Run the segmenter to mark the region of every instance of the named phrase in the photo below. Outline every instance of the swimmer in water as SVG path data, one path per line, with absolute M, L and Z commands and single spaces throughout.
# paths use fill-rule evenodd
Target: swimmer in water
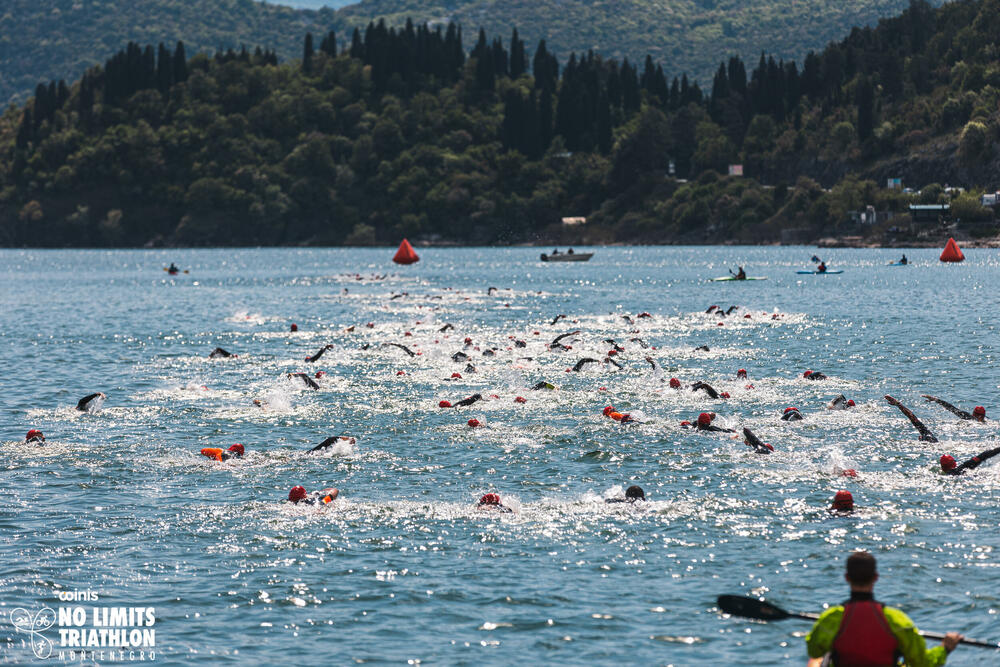
M 937 403 L 963 420 L 974 420 L 983 423 L 986 419 L 986 412 L 984 406 L 976 406 L 970 414 L 943 400 L 930 395 L 922 395 L 927 401 Z
M 533 391 L 544 389 L 550 390 L 554 390 L 557 388 L 552 384 L 545 381 L 540 381 L 534 385 L 531 389 Z
M 499 494 L 493 493 L 487 493 L 482 496 L 477 504 L 476 508 L 481 511 L 494 511 L 502 513 L 513 513 L 512 509 L 502 504 Z
M 755 450 L 756 453 L 763 454 L 768 454 L 773 451 L 773 447 L 769 444 L 762 441 L 748 428 L 743 428 L 744 442 Z
M 298 373 L 288 373 L 287 376 L 289 378 L 296 378 L 301 379 L 304 383 L 306 387 L 312 390 L 319 390 L 319 385 L 315 381 L 306 374 L 300 372 Z
M 288 502 L 295 504 L 320 505 L 326 505 L 332 503 L 339 496 L 339 490 L 335 488 L 327 488 L 309 493 L 301 486 L 295 486 L 289 491 L 288 498 Z
M 210 353 L 209 358 L 224 358 L 237 357 L 238 355 L 231 353 L 221 347 L 217 347 Z
M 463 407 L 468 406 L 479 401 L 483 400 L 482 394 L 476 393 L 466 398 L 453 404 L 452 407 Z
M 831 410 L 845 410 L 855 406 L 855 402 L 846 398 L 843 394 L 840 394 L 831 401 L 826 407 Z
M 92 408 L 96 409 L 102 400 L 106 399 L 106 395 L 99 392 L 97 393 L 91 394 L 79 400 L 78 404 L 76 406 L 76 410 L 83 412 L 88 412 Z M 95 400 L 100 398 L 100 401 Z
M 692 427 L 699 431 L 736 433 L 734 429 L 723 428 L 712 425 L 716 413 L 700 413 L 694 424 L 687 421 L 681 423 L 682 427 L 688 428 Z
M 709 384 L 699 381 L 691 385 L 692 391 L 704 390 L 708 394 L 710 398 L 715 399 L 719 399 L 720 397 L 719 393 L 712 387 Z
M 231 458 L 243 458 L 245 451 L 244 445 L 236 443 L 225 450 L 218 448 L 205 448 L 201 449 L 201 454 L 209 458 L 223 463 Z
M 641 501 L 646 501 L 646 497 L 642 488 L 634 484 L 626 489 L 624 497 L 617 497 L 607 498 L 604 502 L 609 504 L 620 503 L 627 503 L 632 504 Z
M 815 381 L 824 380 L 829 379 L 823 373 L 810 370 L 808 370 L 803 373 L 803 378 Z
M 804 419 L 803 415 L 800 412 L 797 407 L 786 407 L 780 419 L 784 421 L 799 421 Z
M 351 445 L 356 445 L 356 438 L 349 436 L 334 436 L 326 438 L 323 442 L 312 448 L 306 453 L 311 453 L 325 450 L 332 446 L 341 442 L 345 442 Z
M 930 431 L 909 409 L 904 406 L 896 399 L 889 395 L 885 395 L 884 398 L 889 404 L 898 408 L 910 421 L 920 434 L 919 440 L 929 442 L 938 442 L 937 438 Z
M 408 356 L 413 357 L 417 355 L 406 346 L 401 344 L 395 343 L 383 343 L 383 346 L 391 346 L 396 347 L 400 349 L 405 352 Z
M 836 493 L 832 503 L 828 511 L 833 514 L 841 516 L 847 516 L 853 514 L 854 506 L 853 496 L 849 491 L 841 490 Z
M 956 460 L 951 455 L 945 454 L 940 457 L 939 461 L 943 474 L 956 476 L 965 474 L 969 470 L 974 469 L 984 462 L 1000 453 L 1000 447 L 987 450 L 969 459 L 961 464 L 957 464 Z
M 45 443 L 45 438 L 43 434 L 40 430 L 36 429 L 32 429 L 27 432 L 25 439 L 25 444 L 37 444 L 41 445 Z
M 333 345 L 328 344 L 320 348 L 318 352 L 314 355 L 310 357 L 306 357 L 305 361 L 309 363 L 314 363 L 319 360 L 326 351 L 333 349 Z

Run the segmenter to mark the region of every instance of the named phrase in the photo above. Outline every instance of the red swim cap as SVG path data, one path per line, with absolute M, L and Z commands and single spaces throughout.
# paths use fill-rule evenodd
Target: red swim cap
M 404 337 L 412 337 L 412 333 L 408 331 L 406 332 L 404 332 Z
M 607 356 L 615 356 L 617 355 L 617 351 L 613 349 L 607 352 Z
M 724 391 L 720 393 L 720 397 L 726 399 L 730 398 L 731 397 L 729 393 Z
M 680 424 L 682 426 L 690 426 L 692 425 L 690 421 L 684 420 L 685 421 L 681 421 Z
M 954 469 L 957 465 L 956 460 L 951 455 L 945 454 L 940 457 L 939 461 L 942 469 L 948 471 Z
M 985 417 L 986 412 L 984 406 L 976 406 L 973 410 L 972 414 L 976 417 Z
M 443 400 L 439 402 L 438 407 L 441 408 L 451 408 L 452 404 L 448 401 L 447 400 Z
M 813 372 L 812 370 L 808 370 L 803 373 L 803 377 L 807 377 L 811 375 Z
M 467 424 L 468 426 L 473 428 L 478 427 L 481 425 L 478 419 L 473 418 L 468 420 Z
M 479 505 L 489 505 L 493 506 L 500 505 L 500 498 L 498 494 L 492 493 L 487 493 L 482 496 L 479 501 Z
M 325 371 L 317 371 L 316 375 L 315 373 L 315 379 L 319 379 L 323 377 L 327 374 Z
M 752 318 L 751 314 L 748 313 L 744 315 L 745 320 L 746 319 L 752 319 Z
M 467 345 L 473 344 L 471 343 L 473 342 L 471 338 L 471 337 L 467 337 L 464 339 L 464 343 Z
M 849 399 L 847 402 L 847 406 L 850 407 L 854 407 L 856 404 L 854 400 L 853 399 Z
M 845 469 L 841 471 L 841 476 L 854 478 L 858 476 L 857 470 L 853 469 Z
M 614 410 L 615 409 L 611 406 L 606 406 L 603 410 L 603 415 L 605 416 L 609 416 Z
M 402 370 L 398 370 L 396 373 L 397 376 L 405 376 L 406 374 L 406 372 Z
M 515 403 L 526 403 L 527 399 L 523 397 L 519 396 L 517 396 L 514 400 Z
M 682 386 L 681 385 L 680 381 L 676 378 L 671 378 L 669 382 L 669 386 L 672 388 L 679 388 Z
M 44 440 L 44 434 L 39 430 L 35 429 L 31 429 L 26 433 L 25 440 L 27 441 L 37 437 Z
M 374 323 L 370 322 L 369 321 L 366 325 L 365 324 L 366 328 L 374 328 Z
M 747 370 L 742 368 L 737 371 L 736 376 L 738 378 L 747 378 Z
M 231 445 L 228 449 L 228 451 L 237 453 L 239 456 L 243 456 L 245 452 L 244 445 L 238 443 Z
M 752 383 L 750 384 L 745 385 L 745 389 L 750 390 L 755 388 L 755 387 Z
M 712 416 L 708 413 L 700 413 L 697 419 L 697 423 L 701 426 L 706 426 L 710 425 L 712 420 Z
M 451 378 L 456 379 L 462 379 L 462 375 L 460 373 L 456 372 L 455 372 L 451 374 Z
M 848 511 L 853 509 L 854 505 L 853 496 L 849 491 L 841 490 L 836 493 L 833 501 L 832 508 L 841 511 Z
M 298 331 L 298 327 L 297 324 L 293 323 L 292 323 L 290 327 L 290 331 L 292 332 L 296 332 Z
M 786 414 L 792 411 L 798 411 L 798 409 L 794 407 L 786 407 L 783 412 L 783 414 Z
M 303 486 L 295 486 L 289 491 L 288 500 L 294 503 L 296 503 L 307 497 L 307 493 Z

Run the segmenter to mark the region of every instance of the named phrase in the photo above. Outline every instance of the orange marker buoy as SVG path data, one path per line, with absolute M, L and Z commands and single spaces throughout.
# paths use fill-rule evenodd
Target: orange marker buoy
M 939 258 L 941 262 L 961 262 L 965 260 L 964 255 L 953 238 L 949 238 L 949 239 Z
M 420 260 L 419 258 L 408 241 L 407 239 L 403 239 L 396 253 L 392 259 L 392 261 L 398 264 L 407 265 L 415 263 Z

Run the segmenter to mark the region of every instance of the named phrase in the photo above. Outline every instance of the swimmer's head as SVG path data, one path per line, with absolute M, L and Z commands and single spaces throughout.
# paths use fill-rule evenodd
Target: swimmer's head
M 747 370 L 742 368 L 737 371 L 736 376 L 737 378 L 742 379 L 746 379 L 747 377 Z
M 681 387 L 681 385 L 680 381 L 676 378 L 671 378 L 669 382 L 669 386 L 676 389 Z
M 614 413 L 614 408 L 611 406 L 606 406 L 603 410 L 603 415 L 605 416 L 609 416 L 613 411 Z
M 972 414 L 975 419 L 979 421 L 985 421 L 986 412 L 984 406 L 976 406 L 973 410 Z
M 297 324 L 293 323 L 292 323 L 290 327 L 290 331 L 292 332 L 296 332 L 298 331 L 298 327 Z
M 633 485 L 628 488 L 625 493 L 626 500 L 636 501 L 637 500 L 645 500 L 644 492 L 642 488 L 636 485 Z
M 697 424 L 700 426 L 707 426 L 711 425 L 712 417 L 710 413 L 700 413 L 697 419 Z
M 836 493 L 834 497 L 831 509 L 839 511 L 849 511 L 853 510 L 854 506 L 853 496 L 849 491 L 841 490 Z
M 301 486 L 294 486 L 289 492 L 288 497 L 288 501 L 296 503 L 306 498 L 307 494 L 306 490 Z
M 474 418 L 468 420 L 467 424 L 470 428 L 474 428 L 478 427 L 482 424 L 481 423 L 478 419 Z
M 451 408 L 452 406 L 453 405 L 449 401 L 445 400 L 441 400 L 438 405 L 439 408 Z
M 856 404 L 854 400 L 853 399 L 849 399 L 846 404 L 849 407 L 854 407 Z
M 244 455 L 245 451 L 244 445 L 238 443 L 230 446 L 227 451 L 232 452 L 236 456 L 241 457 Z
M 803 377 L 805 378 L 808 378 L 814 372 L 811 370 L 807 370 L 803 373 Z
M 27 432 L 25 438 L 25 442 L 44 442 L 45 440 L 43 433 L 37 429 L 32 429 Z
M 942 470 L 947 471 L 953 470 L 957 465 L 955 458 L 951 455 L 945 454 L 940 457 L 939 462 Z
M 500 506 L 500 496 L 495 493 L 487 493 L 482 496 L 479 501 L 479 506 Z
M 791 412 L 799 412 L 798 408 L 794 407 L 786 407 L 783 412 L 783 414 L 787 414 Z

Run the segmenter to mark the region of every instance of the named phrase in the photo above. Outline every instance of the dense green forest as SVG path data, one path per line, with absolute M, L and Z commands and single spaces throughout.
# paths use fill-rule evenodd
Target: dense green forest
M 71 86 L 61 81 L 38 85 L 33 100 L 0 116 L 0 243 L 5 245 L 278 244 L 395 243 L 400 237 L 468 243 L 503 243 L 570 238 L 602 242 L 766 242 L 792 227 L 811 237 L 853 231 L 847 214 L 868 205 L 904 213 L 909 203 L 947 201 L 943 185 L 996 186 L 1000 73 L 998 33 L 991 27 L 1000 0 L 965 0 L 936 9 L 919 2 L 873 29 L 855 29 L 847 38 L 795 64 L 763 56 L 751 67 L 735 56 L 721 63 L 706 89 L 684 77 L 669 79 L 651 57 L 640 63 L 604 59 L 590 52 L 561 61 L 541 41 L 531 53 L 516 32 L 504 40 L 479 32 L 468 55 L 458 26 L 388 28 L 380 22 L 350 35 L 306 35 L 297 62 L 280 65 L 273 50 L 228 51 L 189 57 L 184 44 L 141 47 L 133 43 Z M 952 210 L 964 220 L 993 220 L 972 189 L 951 199 Z M 923 190 L 915 197 L 881 187 L 887 173 Z M 565 238 L 557 222 L 561 216 L 588 216 L 588 224 Z M 743 163 L 747 177 L 722 176 L 733 161 Z
M 298 58 L 304 33 L 320 34 L 332 29 L 345 34 L 383 16 L 389 26 L 401 27 L 406 21 L 439 23 L 453 21 L 473 31 L 483 25 L 489 33 L 508 35 L 514 26 L 521 27 L 530 45 L 546 38 L 550 49 L 565 61 L 571 51 L 584 52 L 593 49 L 607 57 L 639 59 L 651 53 L 671 77 L 685 72 L 706 81 L 721 56 L 755 57 L 761 48 L 772 49 L 777 57 L 798 58 L 811 49 L 821 48 L 851 26 L 870 24 L 905 8 L 906 0 L 646 0 L 606 3 L 583 0 L 518 0 L 496 3 L 465 0 L 438 2 L 407 0 L 370 0 L 343 10 L 300 10 L 248 0 L 4 0 L 0 5 L 0 102 L 26 100 L 39 80 L 75 80 L 89 67 L 100 64 L 129 41 L 144 44 L 184 42 L 191 53 L 257 46 L 274 50 L 282 61 Z

